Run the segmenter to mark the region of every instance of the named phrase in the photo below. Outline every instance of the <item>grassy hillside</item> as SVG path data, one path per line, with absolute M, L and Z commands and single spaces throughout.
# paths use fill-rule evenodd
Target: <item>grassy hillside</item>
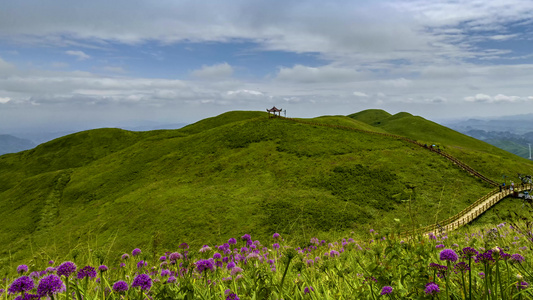
M 466 173 L 445 159 L 418 146 L 389 137 L 322 126 L 302 124 L 279 118 L 270 119 L 263 112 L 229 112 L 180 129 L 145 132 L 131 132 L 115 129 L 101 129 L 77 133 L 49 142 L 29 151 L 0 156 L 0 241 L 4 246 L 0 251 L 0 259 L 17 261 L 40 252 L 56 255 L 75 254 L 80 247 L 114 253 L 141 246 L 156 251 L 161 247 L 172 250 L 184 241 L 198 248 L 202 242 L 219 243 L 246 233 L 263 240 L 276 231 L 296 243 L 305 243 L 313 236 L 333 238 L 347 231 L 366 232 L 370 227 L 384 230 L 409 226 L 426 225 L 454 214 L 489 191 L 491 187 Z M 415 130 L 406 131 L 399 121 L 409 116 L 390 121 L 383 120 L 381 127 L 374 127 L 365 122 L 342 116 L 319 117 L 310 121 L 383 132 L 402 131 L 415 135 Z M 460 144 L 465 136 L 449 131 L 447 139 L 454 148 L 461 144 L 465 157 L 480 152 L 475 142 Z M 533 173 L 532 163 L 507 156 L 512 163 L 501 166 L 508 173 Z M 484 159 L 475 165 L 482 169 L 490 169 L 496 163 Z M 428 134 L 424 127 L 418 127 L 421 136 Z M 485 155 L 496 155 L 497 151 L 493 149 Z
M 384 119 L 381 117 L 377 118 L 379 124 L 367 119 L 367 122 L 373 123 L 378 128 L 390 133 L 408 137 L 430 145 L 434 144 L 490 178 L 497 181 L 501 181 L 504 174 L 508 177 L 516 177 L 517 170 L 524 170 L 523 173 L 530 172 L 526 166 L 530 166 L 531 162 L 487 143 L 468 136 L 418 116 L 414 116 L 407 113 L 399 113 Z

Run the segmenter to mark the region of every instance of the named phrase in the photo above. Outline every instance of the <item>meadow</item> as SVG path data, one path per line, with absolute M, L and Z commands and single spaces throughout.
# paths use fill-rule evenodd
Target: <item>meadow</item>
M 532 236 L 529 223 L 511 223 L 500 223 L 493 227 L 468 226 L 454 232 L 411 237 L 398 237 L 393 234 L 385 235 L 370 229 L 362 241 L 348 237 L 334 241 L 326 241 L 313 237 L 304 246 L 296 247 L 275 232 L 267 241 L 254 240 L 249 234 L 213 245 L 192 248 L 186 243 L 155 256 L 136 248 L 118 257 L 112 257 L 87 250 L 61 260 L 43 256 L 26 264 L 12 267 L 10 274 L 2 280 L 1 299 L 109 299 L 405 299 L 530 299 L 533 295 L 530 285 L 533 281 L 533 256 L 531 250 Z
M 179 130 L 144 132 L 129 132 L 117 129 L 100 129 L 73 134 L 20 153 L 0 156 L 0 225 L 3 229 L 0 233 L 0 274 L 4 278 L 1 297 L 5 299 L 35 299 L 49 297 L 56 299 L 401 299 L 506 299 L 531 297 L 527 284 L 531 281 L 530 223 L 514 223 L 512 217 L 487 228 L 501 217 L 492 210 L 460 231 L 434 236 L 399 237 L 399 233 L 438 222 L 457 213 L 494 188 L 441 156 L 403 139 L 374 133 L 401 135 L 422 143 L 436 143 L 440 148 L 494 180 L 516 180 L 512 174 L 533 172 L 531 162 L 408 113 L 391 115 L 383 111 L 370 110 L 348 116 L 326 116 L 297 122 L 282 118 L 268 119 L 263 112 L 231 112 L 203 120 Z M 516 201 L 506 200 L 495 207 L 516 211 Z

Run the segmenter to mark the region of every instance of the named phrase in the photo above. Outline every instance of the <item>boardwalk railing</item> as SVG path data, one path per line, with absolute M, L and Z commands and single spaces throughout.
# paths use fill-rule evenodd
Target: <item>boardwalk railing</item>
M 500 192 L 498 190 L 494 190 L 485 195 L 457 214 L 449 218 L 440 221 L 436 224 L 431 225 L 417 229 L 413 232 L 404 232 L 399 235 L 406 236 L 412 234 L 427 234 L 431 233 L 435 234 L 455 230 L 471 222 L 501 200 L 515 193 L 526 190 L 531 190 L 533 186 L 532 184 L 526 184 L 515 187 L 513 192 L 509 189 L 505 189 Z

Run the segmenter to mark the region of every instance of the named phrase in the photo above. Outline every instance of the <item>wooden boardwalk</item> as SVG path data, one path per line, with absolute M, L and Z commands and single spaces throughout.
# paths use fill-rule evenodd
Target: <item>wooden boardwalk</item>
M 401 234 L 403 236 L 413 234 L 434 234 L 452 231 L 471 222 L 505 197 L 511 196 L 513 192 L 508 189 L 501 190 L 497 188 L 479 199 L 469 206 L 457 214 L 451 217 L 428 226 L 416 229 L 414 232 L 405 232 Z M 395 139 L 399 139 L 417 145 L 444 157 L 472 175 L 493 186 L 499 186 L 499 183 L 483 175 L 451 155 L 433 147 L 430 147 L 415 140 L 402 136 L 365 130 L 345 126 L 310 122 L 298 119 L 286 118 L 281 118 L 303 124 L 328 127 L 354 131 L 376 135 L 387 136 Z M 525 185 L 519 185 L 514 188 L 514 192 L 519 192 L 533 189 L 533 184 L 527 184 Z
M 501 200 L 513 194 L 515 192 L 519 192 L 532 189 L 533 185 L 529 184 L 524 185 L 520 185 L 514 188 L 514 192 L 509 189 L 505 189 L 500 192 L 496 189 L 478 200 L 457 214 L 436 224 L 417 229 L 415 233 L 427 234 L 432 233 L 434 234 L 452 231 L 471 222 Z

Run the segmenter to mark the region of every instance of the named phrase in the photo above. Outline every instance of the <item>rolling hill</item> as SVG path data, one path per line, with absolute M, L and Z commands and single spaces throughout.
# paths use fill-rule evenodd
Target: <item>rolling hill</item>
M 5 246 L 0 249 L 0 259 L 14 263 L 27 258 L 74 255 L 83 247 L 113 255 L 136 247 L 156 251 L 160 248 L 173 250 L 184 241 L 197 248 L 205 243 L 215 244 L 249 233 L 265 242 L 276 231 L 295 243 L 307 243 L 311 237 L 335 238 L 350 230 L 364 234 L 371 228 L 387 231 L 404 227 L 426 225 L 453 215 L 493 188 L 440 156 L 412 143 L 371 132 L 398 134 L 427 143 L 435 143 L 496 181 L 504 174 L 533 173 L 533 164 L 529 161 L 419 117 L 404 113 L 393 115 L 372 109 L 348 116 L 326 116 L 306 120 L 316 125 L 303 124 L 282 118 L 270 118 L 263 112 L 233 111 L 174 130 L 133 132 L 117 129 L 99 129 L 75 133 L 18 153 L 0 155 L 0 241 Z M 339 125 L 359 130 L 341 129 L 320 124 Z

